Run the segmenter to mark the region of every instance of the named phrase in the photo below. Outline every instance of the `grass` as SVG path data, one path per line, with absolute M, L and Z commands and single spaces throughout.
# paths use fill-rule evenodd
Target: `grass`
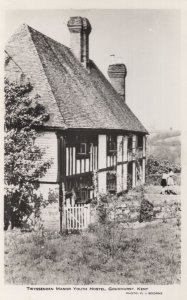
M 57 285 L 72 284 L 76 285 L 91 284 L 174 284 L 180 284 L 180 229 L 176 223 L 170 222 L 171 223 L 149 224 L 145 228 L 129 229 L 124 229 L 117 249 L 114 258 L 109 253 L 107 247 L 101 244 L 95 231 L 69 235 L 60 236 L 52 233 L 22 233 L 18 231 L 5 233 L 5 284 L 52 284 Z

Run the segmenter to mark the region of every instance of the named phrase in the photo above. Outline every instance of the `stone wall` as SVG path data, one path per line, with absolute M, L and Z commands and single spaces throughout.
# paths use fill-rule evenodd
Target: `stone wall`
M 117 208 L 115 213 L 120 219 L 122 223 L 126 224 L 130 224 L 138 222 L 145 222 L 149 221 L 160 220 L 166 222 L 172 219 L 176 220 L 180 219 L 181 204 L 180 199 L 180 194 L 174 195 L 162 195 L 157 192 L 156 194 L 151 194 L 144 192 L 144 193 L 131 190 L 128 194 L 123 196 L 119 197 Z M 145 217 L 142 219 L 141 213 Z
M 131 190 L 128 194 L 123 195 L 119 197 L 114 196 L 114 203 L 110 202 L 110 206 L 112 209 L 111 218 L 116 217 L 120 220 L 123 225 L 128 227 L 134 226 L 134 224 L 148 223 L 150 221 L 160 220 L 162 222 L 169 222 L 171 219 L 176 221 L 180 220 L 180 209 L 181 211 L 180 195 L 161 195 L 156 187 L 148 188 L 151 190 L 147 190 L 145 188 L 144 192 L 135 190 Z M 60 226 L 60 219 L 58 199 L 58 185 L 54 185 L 42 184 L 40 190 L 45 198 L 49 203 L 45 208 L 41 210 L 41 217 L 42 223 L 45 229 L 59 232 Z M 94 202 L 90 204 L 90 224 L 98 223 L 98 215 L 97 206 Z

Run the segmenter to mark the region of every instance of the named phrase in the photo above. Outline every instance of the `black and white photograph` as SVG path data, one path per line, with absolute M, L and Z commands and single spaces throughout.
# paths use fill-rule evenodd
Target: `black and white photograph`
M 4 239 L 4 284 L 8 286 L 71 286 L 84 288 L 98 286 L 122 286 L 145 286 L 181 286 L 181 117 L 180 113 L 181 65 L 181 11 L 177 9 L 160 9 L 67 9 L 33 10 L 21 9 L 7 10 L 5 16 L 4 83 L 4 201 L 3 231 Z

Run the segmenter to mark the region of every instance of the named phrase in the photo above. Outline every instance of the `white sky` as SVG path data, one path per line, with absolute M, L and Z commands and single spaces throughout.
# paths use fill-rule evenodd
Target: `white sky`
M 111 62 L 110 55 L 114 54 L 122 60 L 127 66 L 126 88 L 126 102 L 148 130 L 153 128 L 158 129 L 180 129 L 180 14 L 179 10 L 121 10 L 114 10 L 21 10 L 7 11 L 6 16 L 6 35 L 7 39 L 23 22 L 69 47 L 69 32 L 66 25 L 70 16 L 83 16 L 88 18 L 92 26 L 92 31 L 90 35 L 90 58 L 94 60 L 97 65 L 107 77 L 107 67 Z

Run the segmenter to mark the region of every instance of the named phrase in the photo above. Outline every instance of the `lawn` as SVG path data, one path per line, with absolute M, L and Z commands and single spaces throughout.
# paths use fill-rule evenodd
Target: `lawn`
M 161 222 L 157 224 L 153 222 L 149 223 L 144 227 L 135 229 L 129 228 L 122 230 L 120 240 L 115 246 L 117 245 L 114 255 L 111 255 L 110 250 L 107 246 L 107 237 L 104 245 L 98 234 L 94 230 L 80 234 L 72 234 L 61 236 L 54 233 L 46 233 L 42 235 L 42 232 L 34 233 L 22 233 L 19 231 L 5 233 L 5 284 L 52 284 L 57 285 L 72 284 L 76 285 L 91 284 L 157 284 L 180 284 L 180 226 L 175 222 L 171 221 L 167 223 Z

